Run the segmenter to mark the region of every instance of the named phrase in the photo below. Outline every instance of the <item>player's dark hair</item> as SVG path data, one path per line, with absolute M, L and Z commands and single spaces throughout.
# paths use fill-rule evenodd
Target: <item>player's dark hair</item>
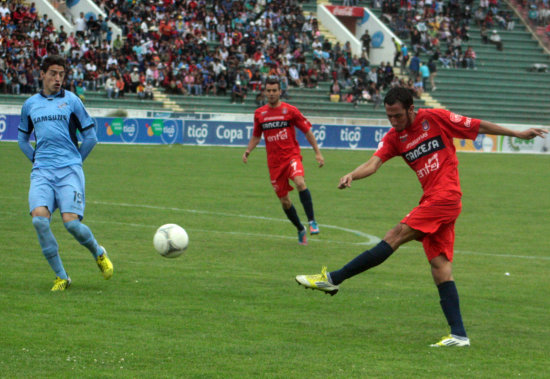
M 408 88 L 400 87 L 396 87 L 389 90 L 384 99 L 384 104 L 393 105 L 398 102 L 399 102 L 403 105 L 404 109 L 409 109 L 413 103 L 413 98 L 411 93 Z
M 44 72 L 47 72 L 50 66 L 54 65 L 58 65 L 63 67 L 65 70 L 66 66 L 66 62 L 65 60 L 62 56 L 56 55 L 49 55 L 43 59 L 40 69 Z
M 279 89 L 281 88 L 280 84 L 280 80 L 279 77 L 275 76 L 269 76 L 266 81 L 266 85 L 269 84 L 277 84 Z

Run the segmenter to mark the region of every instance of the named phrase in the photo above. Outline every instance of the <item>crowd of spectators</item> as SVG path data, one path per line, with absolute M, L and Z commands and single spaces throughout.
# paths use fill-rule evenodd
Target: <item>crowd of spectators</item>
M 550 49 L 550 0 L 512 0 L 512 2 L 525 17 L 526 21 L 534 28 L 537 33 L 543 37 L 543 40 Z
M 397 0 L 373 1 L 372 5 L 382 8 L 383 18 L 398 35 L 411 43 L 401 46 L 396 42 L 395 60 L 376 67 L 370 67 L 368 56 L 370 36 L 361 37 L 364 47 L 362 56 L 353 55 L 349 44 L 332 44 L 321 35 L 315 15 L 302 12 L 299 0 L 270 1 L 266 0 L 149 0 L 131 1 L 99 0 L 98 4 L 108 17 L 87 18 L 82 13 L 74 19 L 75 32 L 68 33 L 54 25 L 47 15 L 38 15 L 33 2 L 29 7 L 20 2 L 3 0 L 0 4 L 0 91 L 16 94 L 35 92 L 39 87 L 39 63 L 46 54 L 63 54 L 69 61 L 65 85 L 84 99 L 86 90 L 103 90 L 108 98 L 119 98 L 130 92 L 143 99 L 152 98 L 155 88 L 162 88 L 168 93 L 192 96 L 215 95 L 230 95 L 232 102 L 243 102 L 251 91 L 256 93 L 256 103 L 263 103 L 261 88 L 268 76 L 280 77 L 284 98 L 288 98 L 289 86 L 316 88 L 320 81 L 331 81 L 330 94 L 333 100 L 352 102 L 371 101 L 377 106 L 381 92 L 396 82 L 393 67 L 400 63 L 402 70 L 408 74 L 416 95 L 427 89 L 427 82 L 431 81 L 431 90 L 435 90 L 434 78 L 438 66 L 475 68 L 476 54 L 471 48 L 463 48 L 463 43 L 469 41 L 469 26 L 472 21 L 480 24 L 487 35 L 487 29 L 514 27 L 509 17 L 499 10 L 499 0 L 481 0 L 478 8 L 472 13 L 473 1 Z M 121 27 L 122 36 L 115 36 L 108 20 Z M 421 53 L 429 57 L 428 62 L 418 60 Z
M 476 63 L 477 55 L 473 49 L 468 43 L 471 37 L 470 32 L 470 26 L 473 22 L 480 27 L 482 42 L 495 44 L 498 50 L 503 50 L 503 44 L 497 29 L 513 30 L 514 22 L 510 13 L 502 10 L 499 0 L 480 0 L 477 5 L 471 0 L 460 1 L 456 0 L 443 1 L 437 0 L 427 0 L 421 1 L 386 0 L 381 3 L 383 19 L 390 27 L 405 43 L 401 45 L 394 39 L 395 51 L 394 66 L 400 65 L 403 72 L 407 73 L 419 89 L 419 92 L 427 89 L 426 85 L 429 80 L 432 91 L 436 89 L 434 81 L 438 66 L 444 68 L 454 68 L 477 69 Z M 420 61 L 419 56 L 424 56 L 424 61 Z
M 126 1 L 102 0 L 97 4 L 109 16 L 86 19 L 82 13 L 74 20 L 75 32 L 67 33 L 61 27 L 56 29 L 47 15 L 38 16 L 34 4 L 27 6 L 19 2 L 0 2 L 0 30 L 2 41 L 0 48 L 0 91 L 17 94 L 35 92 L 39 85 L 39 63 L 46 54 L 63 54 L 69 61 L 65 86 L 84 96 L 86 90 L 105 90 L 107 97 L 118 98 L 129 92 L 141 94 L 143 98 L 151 96 L 151 88 L 162 88 L 169 93 L 193 96 L 231 94 L 233 101 L 243 101 L 248 91 L 259 91 L 268 75 L 280 76 L 284 91 L 290 86 L 315 88 L 320 80 L 328 80 L 333 71 L 344 71 L 353 60 L 349 46 L 333 48 L 319 32 L 316 18 L 311 14 L 305 14 L 297 1 L 235 0 L 198 1 L 194 0 Z M 107 21 L 111 21 L 122 29 L 122 37 L 115 36 Z M 313 55 L 313 61 L 306 62 L 306 54 Z
M 364 100 L 376 100 L 393 79 L 393 71 L 389 62 L 378 67 L 370 67 L 367 54 L 368 44 L 361 57 L 352 55 L 350 43 L 333 45 L 320 34 L 316 18 L 311 14 L 303 13 L 298 1 L 234 0 L 221 0 L 209 2 L 192 0 L 176 1 L 171 0 L 126 2 L 102 0 L 97 4 L 109 16 L 86 19 L 82 13 L 74 19 L 75 31 L 67 34 L 62 27 L 56 29 L 47 15 L 38 15 L 33 3 L 30 7 L 18 2 L 0 3 L 2 42 L 0 52 L 0 91 L 16 94 L 35 93 L 39 87 L 39 67 L 41 59 L 48 54 L 61 54 L 67 57 L 69 64 L 66 77 L 66 87 L 85 99 L 87 90 L 104 91 L 107 98 L 119 98 L 134 92 L 141 99 L 153 98 L 154 88 L 162 88 L 168 93 L 192 96 L 213 95 L 229 95 L 232 102 L 243 102 L 251 91 L 256 93 L 256 104 L 262 104 L 266 101 L 260 89 L 268 76 L 280 77 L 284 98 L 288 98 L 288 88 L 293 87 L 317 88 L 320 81 L 336 80 L 347 95 L 339 100 L 357 103 Z M 122 37 L 114 35 L 107 21 L 111 21 L 122 28 Z

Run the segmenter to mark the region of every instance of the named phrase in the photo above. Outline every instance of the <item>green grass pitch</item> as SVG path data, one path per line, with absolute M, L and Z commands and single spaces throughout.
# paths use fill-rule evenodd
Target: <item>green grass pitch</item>
M 372 152 L 325 150 L 326 167 L 317 169 L 312 150 L 303 150 L 306 181 L 312 194 L 321 235 L 309 238 L 309 246 L 298 246 L 294 227 L 287 221 L 269 183 L 264 149 L 255 150 L 246 166 L 240 161 L 244 148 L 160 146 L 98 145 L 85 163 L 87 205 L 84 221 L 108 251 L 116 269 L 112 280 L 104 281 L 89 252 L 66 233 L 57 211 L 51 224 L 66 268 L 74 282 L 67 292 L 50 293 L 54 276 L 41 252 L 28 213 L 27 197 L 30 165 L 15 143 L 0 143 L 0 249 L 2 258 L 0 300 L 0 378 L 170 378 L 238 378 L 495 377 L 547 377 L 550 372 L 550 220 L 550 155 L 459 154 L 464 208 L 458 221 L 454 273 L 461 299 L 462 313 L 473 346 L 465 349 L 434 349 L 427 347 L 448 332 L 422 248 L 417 241 L 404 246 L 382 265 L 344 283 L 338 295 L 333 297 L 298 287 L 293 276 L 319 272 L 323 264 L 335 270 L 369 247 L 369 236 L 381 237 L 418 203 L 422 190 L 412 171 L 399 159 L 390 160 L 374 177 L 353 183 L 351 190 L 337 190 L 338 178 L 369 158 Z M 167 222 L 183 225 L 191 239 L 185 255 L 171 260 L 160 257 L 151 246 L 155 228 Z M 295 190 L 291 196 L 303 221 L 307 221 Z

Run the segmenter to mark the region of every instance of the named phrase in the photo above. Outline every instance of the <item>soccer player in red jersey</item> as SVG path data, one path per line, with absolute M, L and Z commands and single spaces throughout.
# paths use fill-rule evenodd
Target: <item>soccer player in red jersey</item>
M 321 153 L 314 135 L 311 130 L 311 124 L 296 107 L 280 101 L 281 91 L 279 79 L 270 77 L 266 82 L 265 90 L 268 103 L 255 111 L 253 133 L 242 159 L 246 164 L 250 154 L 260 141 L 263 133 L 265 140 L 268 166 L 272 185 L 282 205 L 284 211 L 288 218 L 298 230 L 298 242 L 303 245 L 307 244 L 306 231 L 300 220 L 288 194 L 294 188 L 289 184 L 289 180 L 293 181 L 298 189 L 300 199 L 308 219 L 310 234 L 319 234 L 319 228 L 315 220 L 311 194 L 305 183 L 300 147 L 296 139 L 296 127 L 302 132 L 315 151 L 315 157 L 320 167 L 324 166 L 324 159 Z
M 406 88 L 393 88 L 387 94 L 384 101 L 387 116 L 393 128 L 383 138 L 373 156 L 366 162 L 340 179 L 338 188 L 343 189 L 350 187 L 352 182 L 372 175 L 389 159 L 400 155 L 416 173 L 424 192 L 419 205 L 410 211 L 397 225 L 387 232 L 382 241 L 371 249 L 364 252 L 338 270 L 327 273 L 325 268 L 318 275 L 300 275 L 296 277 L 297 282 L 305 287 L 320 290 L 333 295 L 338 291 L 340 282 L 382 263 L 403 244 L 412 240 L 421 241 L 431 268 L 432 275 L 439 292 L 441 306 L 452 332 L 431 346 L 469 346 L 470 342 L 463 325 L 459 304 L 459 297 L 452 274 L 453 251 L 455 234 L 454 226 L 461 210 L 461 192 L 457 167 L 458 163 L 453 138 L 475 139 L 479 133 L 511 136 L 523 139 L 542 137 L 549 131 L 538 128 L 532 128 L 521 131 L 514 131 L 487 121 L 461 116 L 442 109 L 414 109 L 413 98 Z

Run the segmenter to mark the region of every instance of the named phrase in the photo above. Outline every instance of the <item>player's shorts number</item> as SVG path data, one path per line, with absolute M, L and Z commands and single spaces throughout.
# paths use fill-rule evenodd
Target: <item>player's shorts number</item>
M 81 204 L 82 202 L 82 194 L 76 191 L 74 191 L 74 203 L 76 203 Z

